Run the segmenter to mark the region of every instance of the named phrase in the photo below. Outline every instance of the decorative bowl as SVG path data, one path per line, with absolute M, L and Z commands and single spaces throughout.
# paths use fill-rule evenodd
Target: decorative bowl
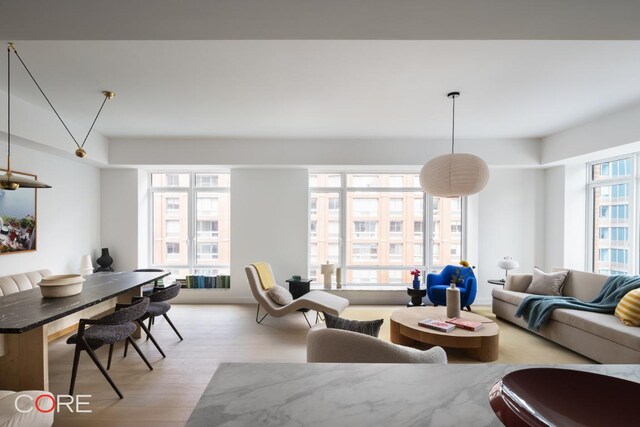
M 492 389 L 489 396 L 490 405 L 503 424 L 510 427 L 537 427 L 560 426 L 566 427 L 599 426 L 603 427 L 636 425 L 632 420 L 637 418 L 637 397 L 640 392 L 640 383 L 591 372 L 557 368 L 529 368 L 512 372 L 503 377 Z
M 70 296 L 78 294 L 82 291 L 83 283 L 85 280 L 80 274 L 67 274 L 63 275 L 57 275 L 45 276 L 38 284 L 44 298 L 58 298 Z

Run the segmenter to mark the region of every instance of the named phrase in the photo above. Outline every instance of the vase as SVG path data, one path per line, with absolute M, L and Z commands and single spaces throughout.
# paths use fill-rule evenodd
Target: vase
M 417 277 L 416 276 L 413 280 L 412 284 L 414 289 L 420 289 L 420 279 Z
M 446 312 L 448 318 L 459 317 L 460 315 L 460 288 L 455 287 L 455 283 L 452 283 L 450 287 L 446 291 Z
M 105 271 L 113 271 L 113 268 L 111 266 L 113 262 L 113 258 L 110 256 L 108 248 L 102 248 L 102 253 L 100 257 L 96 260 L 96 263 L 100 266 L 94 270 L 96 271 L 94 272 Z

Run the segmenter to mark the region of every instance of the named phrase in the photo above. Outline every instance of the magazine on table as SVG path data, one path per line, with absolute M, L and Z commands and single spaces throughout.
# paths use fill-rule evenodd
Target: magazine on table
M 477 322 L 464 319 L 459 317 L 455 317 L 450 319 L 446 320 L 446 323 L 452 324 L 459 328 L 472 331 L 477 331 L 483 328 L 483 324 L 481 322 Z
M 455 329 L 456 327 L 455 325 L 445 322 L 439 320 L 431 319 L 424 319 L 418 323 L 420 326 L 436 330 L 442 332 L 449 332 Z

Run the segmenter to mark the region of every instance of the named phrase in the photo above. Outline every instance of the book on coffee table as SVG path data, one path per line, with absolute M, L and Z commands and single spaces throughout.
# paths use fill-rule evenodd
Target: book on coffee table
M 477 322 L 464 319 L 459 317 L 456 317 L 446 320 L 446 322 L 462 329 L 473 331 L 477 331 L 483 328 L 483 324 L 481 322 Z
M 417 323 L 421 326 L 432 329 L 442 332 L 449 332 L 455 329 L 456 327 L 455 325 L 445 322 L 433 319 L 425 319 Z

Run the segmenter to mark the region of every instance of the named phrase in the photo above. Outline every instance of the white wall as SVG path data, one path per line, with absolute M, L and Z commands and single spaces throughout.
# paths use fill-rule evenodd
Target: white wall
M 520 262 L 520 268 L 516 272 L 530 272 L 534 266 L 542 266 L 544 262 L 544 240 L 545 236 L 544 223 L 545 214 L 544 207 L 545 202 L 544 191 L 544 171 L 539 169 L 492 169 L 488 185 L 478 196 L 478 259 L 468 259 L 473 264 L 478 265 L 477 275 L 479 284 L 476 304 L 490 304 L 492 286 L 486 280 L 504 278 L 504 271 L 497 267 L 497 261 L 504 256 L 510 256 Z
M 420 139 L 232 139 L 117 139 L 110 139 L 109 161 L 113 165 L 204 165 L 210 160 L 218 165 L 253 166 L 259 167 L 312 165 L 321 166 L 392 166 L 415 165 L 415 170 L 419 171 L 422 164 L 434 157 L 447 153 L 450 149 L 450 141 L 445 139 L 430 140 Z M 462 139 L 455 142 L 458 152 L 467 152 L 481 156 L 490 166 L 533 167 L 540 165 L 540 144 L 538 139 Z
M 247 302 L 254 302 L 244 271 L 244 266 L 257 261 L 265 261 L 271 263 L 278 282 L 284 284 L 285 280 L 295 274 L 306 276 L 308 264 L 308 171 L 304 169 L 231 169 L 231 237 L 231 269 L 232 283 L 230 291 L 215 297 L 220 299 Z
M 587 213 L 586 186 L 586 168 L 585 164 L 579 163 L 565 166 L 565 196 L 564 219 L 565 223 L 564 228 L 564 249 L 563 247 L 564 258 L 563 267 L 580 270 L 586 270 L 586 240 L 587 227 L 586 223 Z
M 46 268 L 56 273 L 66 273 L 79 272 L 80 257 L 85 254 L 91 254 L 94 260 L 98 254 L 100 243 L 100 170 L 81 161 L 72 160 L 12 144 L 12 166 L 14 170 L 38 174 L 38 179 L 52 186 L 52 188 L 38 190 L 37 235 L 37 252 L 0 255 L 0 275 L 10 274 Z M 2 159 L 0 167 L 6 167 L 6 162 Z
M 551 168 L 545 170 L 545 260 L 544 265 L 545 271 L 549 271 L 553 267 L 564 266 L 565 230 L 565 166 L 559 166 Z
M 541 144 L 541 164 L 561 163 L 567 163 L 571 160 L 579 160 L 583 163 L 599 159 L 640 151 L 640 104 L 598 118 L 544 138 Z
M 101 174 L 101 195 L 100 204 L 102 212 L 101 219 L 101 225 L 102 247 L 109 248 L 110 254 L 114 260 L 113 267 L 115 271 L 125 271 L 137 269 L 141 261 L 139 257 L 139 240 L 142 239 L 139 224 L 139 215 L 143 213 L 139 211 L 139 186 L 138 181 L 139 171 L 135 169 L 102 169 Z

